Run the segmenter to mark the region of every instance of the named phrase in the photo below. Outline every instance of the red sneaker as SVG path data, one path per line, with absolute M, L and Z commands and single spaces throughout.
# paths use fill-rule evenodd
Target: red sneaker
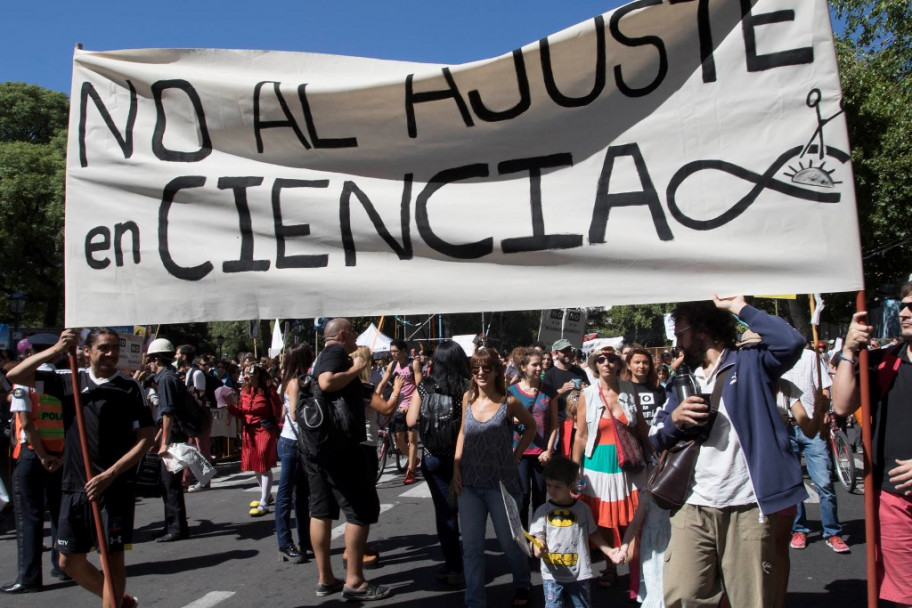
M 835 535 L 826 539 L 826 543 L 834 552 L 839 553 L 850 553 L 851 551 L 850 547 L 842 540 L 840 536 Z
M 404 483 L 404 485 L 408 485 L 416 483 L 417 479 L 416 480 L 416 475 L 410 470 L 408 470 L 405 476 Z
M 806 549 L 806 534 L 801 532 L 796 532 L 792 537 L 790 543 L 790 547 L 794 549 Z

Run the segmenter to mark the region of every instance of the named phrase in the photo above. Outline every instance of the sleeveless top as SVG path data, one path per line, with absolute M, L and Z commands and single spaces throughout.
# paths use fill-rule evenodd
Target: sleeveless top
M 283 425 L 280 437 L 286 439 L 296 441 L 297 439 L 296 431 L 299 432 L 299 428 L 296 422 L 292 420 L 289 413 L 295 405 L 291 404 L 289 396 L 287 392 L 283 392 L 283 399 L 284 403 L 283 408 L 284 425 Z
M 403 380 L 398 403 L 398 408 L 407 408 L 411 402 L 411 398 L 416 389 L 415 377 L 412 365 L 414 361 L 410 358 L 403 367 L 397 362 L 394 368 L 394 373 L 397 373 Z
M 516 494 L 521 492 L 518 472 L 513 450 L 512 425 L 507 414 L 507 402 L 505 398 L 491 419 L 485 422 L 480 422 L 474 417 L 471 402 L 467 409 L 464 424 L 464 439 L 461 466 L 462 482 L 465 487 L 486 488 L 498 488 L 501 481 L 510 494 Z

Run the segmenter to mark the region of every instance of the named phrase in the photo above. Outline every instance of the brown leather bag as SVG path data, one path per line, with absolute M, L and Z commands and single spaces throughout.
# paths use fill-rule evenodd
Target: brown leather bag
M 664 451 L 649 477 L 647 484 L 647 488 L 659 508 L 670 510 L 679 508 L 684 504 L 693 474 L 697 457 L 703 440 L 696 438 L 680 440 L 670 448 Z M 720 404 L 722 388 L 727 384 L 733 370 L 733 365 L 722 376 L 717 378 L 710 401 L 712 412 L 717 412 Z M 704 438 L 708 436 L 709 429 L 699 435 Z

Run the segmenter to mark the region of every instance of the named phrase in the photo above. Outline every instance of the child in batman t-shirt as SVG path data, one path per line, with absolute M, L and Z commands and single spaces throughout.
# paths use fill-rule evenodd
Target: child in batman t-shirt
M 541 572 L 545 597 L 545 608 L 562 608 L 565 598 L 575 607 L 590 607 L 589 579 L 593 578 L 589 548 L 590 541 L 608 557 L 611 548 L 599 531 L 588 504 L 573 499 L 571 490 L 578 480 L 579 467 L 575 462 L 556 455 L 546 465 L 543 473 L 549 500 L 535 511 L 530 533 L 536 540 L 532 542 L 534 555 L 542 560 Z

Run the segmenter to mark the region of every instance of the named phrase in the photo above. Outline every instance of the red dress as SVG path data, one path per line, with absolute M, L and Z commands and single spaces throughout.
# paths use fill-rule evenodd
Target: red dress
M 281 416 L 282 404 L 274 389 L 269 388 L 267 392 L 242 390 L 238 405 L 228 405 L 229 412 L 242 419 L 242 443 L 241 470 L 261 473 L 269 470 L 277 464 L 277 452 L 278 422 Z

